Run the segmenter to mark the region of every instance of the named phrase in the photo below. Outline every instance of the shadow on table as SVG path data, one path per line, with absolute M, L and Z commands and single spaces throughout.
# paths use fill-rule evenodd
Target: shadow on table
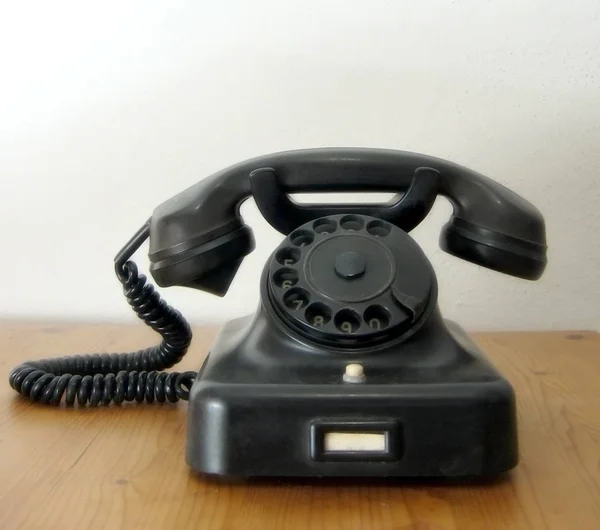
M 237 478 L 227 478 L 210 475 L 200 475 L 190 470 L 191 475 L 196 480 L 204 481 L 208 483 L 268 487 L 295 486 L 312 486 L 336 488 L 341 487 L 409 487 L 446 488 L 485 487 L 497 486 L 512 481 L 511 472 L 492 477 L 448 477 L 408 478 L 386 477 L 382 478 L 348 477 L 337 477 L 333 478 L 325 477 L 269 477 L 251 478 L 247 479 Z

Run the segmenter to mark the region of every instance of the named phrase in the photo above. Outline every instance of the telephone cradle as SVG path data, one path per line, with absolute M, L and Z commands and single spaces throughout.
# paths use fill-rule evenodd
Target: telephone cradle
M 459 326 L 443 319 L 439 311 L 437 278 L 430 262 L 409 233 L 427 216 L 438 194 L 447 197 L 454 209 L 440 236 L 441 248 L 455 257 L 529 281 L 539 279 L 547 263 L 544 219 L 535 207 L 505 187 L 473 171 L 450 162 L 420 154 L 391 150 L 339 148 L 290 151 L 251 159 L 214 174 L 162 204 L 115 258 L 115 269 L 129 303 L 140 318 L 163 337 L 159 345 L 128 354 L 94 354 L 26 362 L 12 370 L 9 384 L 23 395 L 40 403 L 73 406 L 121 404 L 126 401 L 171 402 L 189 399 L 186 463 L 200 474 L 223 477 L 468 477 L 497 475 L 518 465 L 518 446 L 514 389 Z M 255 248 L 252 233 L 242 220 L 239 207 L 251 195 L 265 219 L 285 237 L 266 263 L 260 281 L 260 302 L 256 314 L 224 324 L 198 373 L 163 372 L 183 358 L 193 334 L 183 316 L 164 302 L 129 258 L 149 238 L 150 273 L 160 287 L 186 286 L 224 297 L 245 256 Z M 297 204 L 289 194 L 301 192 L 371 192 L 397 192 L 396 199 L 384 204 Z

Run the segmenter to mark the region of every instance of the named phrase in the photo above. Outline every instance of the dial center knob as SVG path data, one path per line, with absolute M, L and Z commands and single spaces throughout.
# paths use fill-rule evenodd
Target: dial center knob
M 365 258 L 357 252 L 349 251 L 338 255 L 335 261 L 335 273 L 342 278 L 349 280 L 363 276 L 365 272 L 367 263 Z
M 308 286 L 329 298 L 344 304 L 361 303 L 379 296 L 390 286 L 395 276 L 395 267 L 394 256 L 384 244 L 376 238 L 369 237 L 353 232 L 340 232 L 319 239 L 305 256 L 304 270 Z

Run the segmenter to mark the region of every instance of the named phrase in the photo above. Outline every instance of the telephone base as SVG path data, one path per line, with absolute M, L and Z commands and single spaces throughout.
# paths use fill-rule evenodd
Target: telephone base
M 315 355 L 307 345 L 295 340 L 269 321 L 269 317 L 262 308 L 255 317 L 235 320 L 224 326 L 197 378 L 190 394 L 186 460 L 192 469 L 203 474 L 232 478 L 265 477 L 470 477 L 493 476 L 513 468 L 518 463 L 515 399 L 512 387 L 483 356 L 480 350 L 456 324 L 442 320 L 437 312 L 425 328 L 408 341 L 378 352 L 352 358 L 327 354 Z M 344 368 L 350 362 L 364 367 L 365 380 L 357 384 L 344 382 Z

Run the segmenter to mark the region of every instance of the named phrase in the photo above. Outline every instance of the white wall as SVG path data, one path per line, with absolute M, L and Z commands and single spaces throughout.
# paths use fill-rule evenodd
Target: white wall
M 447 158 L 491 176 L 534 202 L 546 215 L 549 245 L 549 266 L 542 280 L 532 283 L 518 280 L 454 259 L 437 249 L 438 232 L 452 210 L 442 198 L 414 236 L 424 247 L 439 274 L 442 311 L 472 329 L 527 328 L 599 328 L 600 195 L 600 4 L 597 0 L 484 2 L 480 0 L 394 1 L 171 1 L 25 1 L 0 3 L 0 316 L 16 316 L 106 320 L 132 318 L 113 274 L 112 257 L 159 202 L 217 170 L 245 158 L 278 150 L 318 146 L 368 146 L 412 150 Z M 216 321 L 253 311 L 258 301 L 258 279 L 263 263 L 281 237 L 266 225 L 249 202 L 242 211 L 257 233 L 258 250 L 248 258 L 225 300 L 178 287 L 166 291 L 167 299 L 196 321 Z M 146 266 L 144 252 L 138 258 Z

